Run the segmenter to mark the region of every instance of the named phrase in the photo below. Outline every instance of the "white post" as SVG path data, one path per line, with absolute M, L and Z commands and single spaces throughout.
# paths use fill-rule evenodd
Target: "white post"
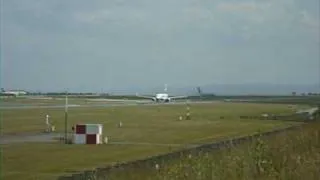
M 46 124 L 47 128 L 46 126 L 46 132 L 50 132 L 50 127 L 49 116 L 47 113 L 46 118 Z
M 67 145 L 68 142 L 68 140 L 67 137 L 68 139 L 67 134 L 67 126 L 68 112 L 68 99 L 67 92 L 66 92 L 65 107 L 65 142 Z
M 68 109 L 68 97 L 66 93 L 65 102 L 65 113 L 67 113 Z

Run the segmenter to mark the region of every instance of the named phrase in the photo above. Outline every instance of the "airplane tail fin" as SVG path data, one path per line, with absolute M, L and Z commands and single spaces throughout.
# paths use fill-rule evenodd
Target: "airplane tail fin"
M 200 87 L 197 87 L 198 94 L 201 95 L 202 95 L 202 92 Z
M 200 98 L 202 98 L 202 91 L 200 87 L 197 87 L 197 91 L 199 95 Z
M 167 84 L 165 84 L 164 92 L 167 92 L 168 88 L 167 89 Z

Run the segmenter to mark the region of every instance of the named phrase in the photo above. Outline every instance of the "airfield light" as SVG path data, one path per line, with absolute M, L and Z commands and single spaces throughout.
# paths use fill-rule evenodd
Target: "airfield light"
M 122 122 L 120 121 L 118 125 L 119 128 L 123 127 L 122 126 Z
M 186 116 L 186 120 L 190 120 L 191 119 L 190 114 L 190 107 L 188 102 L 187 105 L 187 109 Z
M 108 143 L 108 139 L 107 135 L 104 139 L 104 143 L 107 144 Z

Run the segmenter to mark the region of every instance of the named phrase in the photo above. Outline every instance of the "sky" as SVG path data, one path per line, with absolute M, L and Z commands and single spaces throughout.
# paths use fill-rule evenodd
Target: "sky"
M 161 87 L 165 84 L 176 87 L 211 84 L 235 84 L 258 83 L 281 84 L 314 84 L 320 82 L 320 39 L 319 0 L 164 0 L 89 0 L 1 0 L 1 87 L 8 89 L 22 89 L 38 91 L 109 91 L 117 89 Z

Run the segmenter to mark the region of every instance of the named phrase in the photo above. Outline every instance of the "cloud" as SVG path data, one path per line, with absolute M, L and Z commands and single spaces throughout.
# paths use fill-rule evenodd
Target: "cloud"
M 145 16 L 143 12 L 133 9 L 117 8 L 113 9 L 108 8 L 104 9 L 99 9 L 94 11 L 86 12 L 74 12 L 73 17 L 76 22 L 83 23 L 93 24 L 112 23 L 124 24 L 127 23 L 139 23 L 145 19 Z
M 111 12 L 107 10 L 103 10 L 105 11 L 92 12 L 82 13 L 84 12 L 76 13 L 75 12 L 74 17 L 77 22 L 84 23 L 101 23 L 110 19 Z
M 201 20 L 205 20 L 210 21 L 214 19 L 214 12 L 208 8 L 203 7 L 199 7 L 195 6 L 196 7 L 188 7 L 183 10 L 183 12 L 187 19 L 196 21 Z
M 294 78 L 301 82 L 316 80 L 316 64 L 319 60 L 319 36 L 319 10 L 314 7 L 319 4 L 318 0 L 299 1 L 291 0 L 245 0 L 239 1 L 233 0 L 223 1 L 172 0 L 154 1 L 145 0 L 129 1 L 82 0 L 28 1 L 9 0 L 3 1 L 1 14 L 2 52 L 1 80 L 8 85 L 15 86 L 24 85 L 30 87 L 54 86 L 58 87 L 71 86 L 77 87 L 79 83 L 87 87 L 113 86 L 118 87 L 129 86 L 137 84 L 158 85 L 154 79 L 164 79 L 169 84 L 178 84 L 185 85 L 191 82 L 203 83 L 222 82 L 262 81 L 274 82 L 289 81 Z M 259 67 L 268 67 L 273 68 L 273 76 L 268 75 L 268 69 L 263 73 L 259 73 Z M 27 83 L 30 78 L 34 82 Z M 51 83 L 47 85 L 47 78 Z
M 256 2 L 223 2 L 218 4 L 217 8 L 219 11 L 234 12 L 240 11 L 241 12 L 255 12 L 259 10 L 260 9 Z
M 311 14 L 306 11 L 302 11 L 301 13 L 300 11 L 301 16 L 301 20 L 300 18 L 302 24 L 306 25 L 306 26 L 319 31 L 320 27 L 319 29 L 320 25 L 320 21 L 319 18 L 317 19 L 311 15 Z
M 305 10 L 300 12 L 301 16 L 300 21 L 302 28 L 307 32 L 311 33 L 311 38 L 315 38 L 313 39 L 318 43 L 320 43 L 320 19 L 313 16 Z
M 247 1 L 241 1 L 221 2 L 216 5 L 217 14 L 216 15 L 216 19 L 224 20 L 230 24 L 230 29 L 233 29 L 232 33 L 238 32 L 243 34 L 243 36 L 252 38 L 257 37 L 276 37 L 277 40 L 284 39 L 292 41 L 295 37 L 299 36 L 310 39 L 311 41 L 318 42 L 319 40 L 319 26 L 320 18 L 315 14 L 319 14 L 319 9 L 315 11 L 310 8 L 312 6 L 304 4 L 299 4 L 295 1 L 289 0 L 283 0 L 253 1 L 249 0 Z M 308 10 L 302 10 L 306 7 L 310 7 Z M 220 22 L 222 24 L 226 23 Z

